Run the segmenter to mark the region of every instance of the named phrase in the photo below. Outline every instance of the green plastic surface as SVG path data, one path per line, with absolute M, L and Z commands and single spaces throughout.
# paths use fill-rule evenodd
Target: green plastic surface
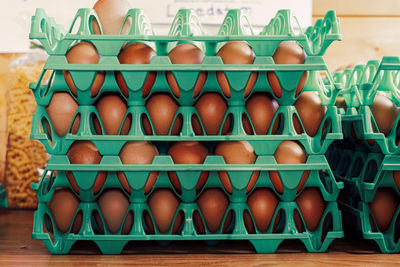
M 1 183 L 0 185 L 0 208 L 7 208 L 8 206 L 7 198 L 5 189 L 3 187 Z

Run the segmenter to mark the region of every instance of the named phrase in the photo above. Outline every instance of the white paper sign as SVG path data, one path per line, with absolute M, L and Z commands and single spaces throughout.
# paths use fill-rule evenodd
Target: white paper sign
M 157 34 L 165 34 L 167 33 L 175 15 L 178 10 L 184 8 L 192 8 L 198 16 L 207 33 L 211 34 L 215 34 L 223 20 L 228 9 L 239 8 L 248 16 L 250 22 L 254 28 L 256 33 L 260 31 L 262 27 L 266 25 L 279 9 L 292 9 L 295 13 L 302 27 L 306 27 L 312 24 L 312 0 L 282 0 L 278 1 L 268 0 L 177 0 L 129 0 L 133 8 L 140 8 L 144 10 L 148 16 Z M 32 16 L 38 7 L 44 8 L 48 16 L 54 17 L 57 23 L 63 25 L 68 29 L 77 10 L 82 7 L 93 7 L 95 0 L 0 0 L 1 7 L 0 10 L 0 33 L 2 37 L 2 42 L 0 42 L 0 52 L 23 52 L 28 51 L 30 42 L 28 38 Z

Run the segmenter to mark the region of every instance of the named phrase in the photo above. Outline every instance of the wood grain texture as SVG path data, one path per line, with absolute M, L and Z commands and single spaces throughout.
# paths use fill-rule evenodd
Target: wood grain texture
M 343 37 L 343 41 L 339 42 L 334 42 L 327 50 L 325 57 L 327 63 L 330 71 L 335 71 L 338 67 L 353 64 L 365 63 L 369 60 L 374 59 L 380 59 L 384 56 L 400 56 L 400 18 L 376 18 L 370 17 L 356 18 L 347 17 L 343 18 L 340 18 L 341 30 Z
M 342 266 L 377 266 L 398 264 L 400 260 L 400 254 L 391 255 L 379 254 L 376 246 L 371 245 L 364 241 L 338 240 L 333 243 L 328 252 L 319 254 L 305 253 L 304 246 L 299 242 L 283 242 L 276 254 L 256 254 L 250 243 L 243 241 L 238 242 L 234 241 L 221 242 L 213 247 L 207 246 L 202 242 L 178 242 L 172 243 L 168 246 L 160 246 L 153 242 L 130 242 L 123 251 L 123 255 L 101 255 L 96 246 L 89 242 L 83 242 L 75 244 L 70 255 L 50 255 L 42 241 L 31 239 L 33 211 L 27 210 L 10 210 L 0 209 L 0 266 L 41 266 L 45 265 L 52 266 L 68 266 L 77 265 L 81 266 L 96 265 L 100 266 L 107 265 L 113 266 L 126 265 L 134 266 L 153 265 L 166 266 L 170 265 L 179 266 L 197 266 L 201 265 L 230 266 L 290 265 L 309 266 L 333 265 Z
M 400 17 L 400 1 L 396 0 L 364 1 L 366 0 L 334 0 L 336 1 L 328 0 L 313 0 L 313 14 L 316 16 L 324 16 L 328 10 L 335 10 L 338 16 L 353 16 L 384 17 Z

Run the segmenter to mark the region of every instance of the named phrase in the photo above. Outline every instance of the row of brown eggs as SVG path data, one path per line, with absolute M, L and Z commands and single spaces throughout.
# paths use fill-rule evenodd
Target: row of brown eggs
M 254 164 L 257 158 L 253 148 L 249 142 L 245 141 L 224 141 L 218 143 L 213 154 L 222 156 L 227 164 Z M 210 153 L 204 145 L 196 141 L 181 141 L 173 144 L 166 153 L 170 156 L 175 164 L 203 164 L 205 159 Z M 155 156 L 159 154 L 156 146 L 150 142 L 144 141 L 132 141 L 126 143 L 120 151 L 119 156 L 123 164 L 151 164 Z M 99 164 L 102 158 L 96 146 L 91 141 L 75 141 L 68 151 L 67 156 L 71 164 Z M 307 156 L 302 147 L 296 141 L 283 141 L 277 148 L 274 154 L 276 160 L 278 164 L 302 164 L 306 162 Z M 283 186 L 279 174 L 275 171 L 270 171 L 269 176 L 277 192 L 283 193 Z M 107 175 L 106 171 L 100 171 L 97 176 L 93 189 L 94 194 L 98 193 L 101 189 L 105 182 Z M 228 193 L 233 193 L 233 188 L 227 173 L 224 171 L 219 171 L 219 177 L 223 186 Z M 144 193 L 150 192 L 154 185 L 157 179 L 157 172 L 152 172 L 148 178 L 145 186 Z M 181 186 L 175 172 L 171 171 L 167 173 L 171 183 L 179 193 L 181 190 Z M 131 191 L 127 180 L 123 172 L 118 172 L 117 175 L 120 182 L 124 189 L 129 193 Z M 208 178 L 208 172 L 202 172 L 196 188 L 197 191 L 201 190 Z M 79 188 L 71 171 L 67 171 L 66 175 L 73 189 L 79 193 Z M 251 191 L 258 180 L 259 172 L 255 171 L 252 176 L 247 187 L 247 192 Z M 309 171 L 305 171 L 299 184 L 297 190 L 299 192 L 307 181 L 309 175 Z
M 246 41 L 230 41 L 221 47 L 217 54 L 225 64 L 253 64 L 256 55 Z M 152 57 L 156 56 L 156 52 L 145 43 L 135 42 L 124 45 L 118 56 L 119 64 L 150 64 Z M 171 50 L 168 55 L 172 64 L 201 64 L 205 56 L 202 50 L 192 43 L 181 43 Z M 82 41 L 74 45 L 66 54 L 66 59 L 69 64 L 98 64 L 100 57 L 94 45 L 86 41 Z M 285 41 L 280 44 L 276 50 L 273 56 L 275 64 L 303 64 L 306 57 L 303 49 L 295 41 Z M 268 81 L 275 95 L 280 98 L 282 94 L 280 82 L 274 72 L 269 71 L 267 74 Z M 217 75 L 218 83 L 226 97 L 231 97 L 231 89 L 224 72 L 218 70 Z M 98 94 L 105 80 L 105 72 L 100 70 L 97 74 L 91 89 L 91 96 L 94 97 Z M 156 76 L 156 72 L 150 71 L 143 86 L 142 93 L 143 98 L 148 96 L 155 82 Z M 193 90 L 193 97 L 197 97 L 206 82 L 207 76 L 207 71 L 202 71 L 199 76 Z M 166 78 L 169 86 L 176 97 L 180 97 L 179 87 L 172 72 L 166 71 Z M 117 71 L 115 74 L 116 81 L 123 95 L 129 97 L 129 90 L 121 73 Z M 253 72 L 250 77 L 245 88 L 244 97 L 247 97 L 251 92 L 257 80 L 258 72 Z M 66 82 L 72 93 L 76 96 L 77 92 L 75 85 L 68 71 L 64 71 L 64 77 Z M 303 73 L 296 90 L 296 95 L 298 95 L 306 83 L 308 78 L 308 71 Z
M 169 94 L 159 93 L 151 96 L 145 104 L 151 123 L 146 115 L 142 117 L 142 124 L 146 135 L 153 135 L 152 123 L 156 135 L 168 135 L 173 122 L 171 135 L 178 135 L 181 130 L 183 121 L 181 115 L 174 119 L 179 107 L 177 103 Z M 221 125 L 228 109 L 227 102 L 217 93 L 204 93 L 194 105 L 199 117 L 193 115 L 192 122 L 193 130 L 196 135 L 204 135 L 200 120 L 207 135 L 227 134 L 231 126 L 232 120 L 231 116 L 227 116 L 220 132 Z M 251 123 L 257 135 L 263 135 L 267 134 L 278 108 L 278 104 L 270 95 L 263 93 L 255 93 L 244 104 L 249 117 L 243 116 L 243 128 L 248 135 L 254 134 Z M 132 123 L 130 116 L 124 121 L 128 108 L 122 97 L 110 93 L 99 98 L 95 105 L 106 134 L 117 135 L 124 120 L 120 135 L 127 135 Z M 78 108 L 78 104 L 69 93 L 61 92 L 55 92 L 46 109 L 56 134 L 62 137 L 66 135 Z M 314 137 L 319 129 L 327 108 L 323 106 L 321 100 L 315 92 L 303 92 L 294 104 L 307 134 Z M 76 118 L 71 128 L 71 133 L 75 134 L 79 128 L 80 119 Z M 297 133 L 303 133 L 299 119 L 295 115 L 294 124 Z M 93 123 L 97 134 L 102 134 L 100 123 L 96 118 Z M 278 116 L 272 128 L 272 135 L 277 132 L 280 121 Z
M 222 190 L 215 188 L 208 188 L 195 200 L 201 213 L 196 210 L 193 214 L 193 222 L 198 233 L 203 235 L 207 230 L 212 233 L 218 232 L 225 217 L 222 233 L 226 233 L 233 219 L 232 211 L 227 212 L 229 204 L 229 200 Z M 172 226 L 172 234 L 177 234 L 183 223 L 184 217 L 182 210 L 175 216 L 180 203 L 176 195 L 169 189 L 160 188 L 154 191 L 147 199 L 147 203 L 156 227 L 160 233 L 168 233 Z M 127 214 L 130 202 L 123 192 L 117 189 L 108 189 L 98 198 L 97 203 L 107 228 L 110 232 L 115 234 L 122 228 L 121 234 L 128 234 L 132 226 L 134 213 L 130 212 Z M 256 188 L 247 199 L 249 210 L 244 212 L 244 223 L 249 234 L 254 234 L 256 227 L 259 232 L 266 232 L 270 225 L 280 200 L 269 188 Z M 70 227 L 79 205 L 79 200 L 70 189 L 57 189 L 48 205 L 57 228 L 61 232 L 66 233 Z M 326 205 L 318 189 L 314 188 L 306 188 L 295 200 L 308 230 L 315 231 L 320 223 Z M 148 212 L 144 212 L 144 221 L 150 233 L 155 234 L 153 222 Z M 71 232 L 78 233 L 82 223 L 82 213 L 77 213 Z M 298 212 L 293 214 L 296 226 L 299 232 L 305 231 L 300 216 Z M 100 216 L 96 212 L 95 219 L 102 234 L 104 227 Z M 273 228 L 275 230 L 281 215 L 278 211 Z M 205 226 L 200 214 L 204 217 Z

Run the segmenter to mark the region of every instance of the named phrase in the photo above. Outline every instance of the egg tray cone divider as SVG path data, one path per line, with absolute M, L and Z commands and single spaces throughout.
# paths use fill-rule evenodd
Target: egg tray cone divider
M 370 107 L 374 99 L 377 94 L 384 95 L 394 102 L 397 107 L 400 107 L 399 85 L 398 78 L 400 67 L 400 57 L 383 57 L 381 61 L 373 60 L 369 61 L 366 65 L 358 65 L 353 69 L 348 69 L 334 74 L 334 81 L 342 85 L 343 89 L 339 93 L 345 100 L 348 111 L 340 110 L 345 136 L 352 136 L 355 134 L 362 143 L 362 149 L 366 149 L 373 152 L 380 152 L 387 155 L 392 154 L 399 154 L 398 139 L 399 134 L 398 132 L 400 116 L 398 114 L 390 133 L 386 136 L 379 131 L 377 124 L 371 111 Z M 355 144 L 360 148 L 360 144 Z
M 339 201 L 340 208 L 343 213 L 343 223 L 345 228 L 345 232 L 362 238 L 366 240 L 369 240 L 377 244 L 382 253 L 396 253 L 400 252 L 399 232 L 400 228 L 400 220 L 399 218 L 400 208 L 398 205 L 389 228 L 384 232 L 379 231 L 374 219 L 368 203 L 362 201 L 358 202 L 357 207 L 353 207 L 344 202 Z
M 152 164 L 122 164 L 118 156 L 104 156 L 100 164 L 70 164 L 66 156 L 53 155 L 49 161 L 46 170 L 39 183 L 35 183 L 31 186 L 38 192 L 39 201 L 46 202 L 50 200 L 55 189 L 61 187 L 67 187 L 73 189 L 66 175 L 66 171 L 71 171 L 75 179 L 79 191 L 78 195 L 81 201 L 88 202 L 95 201 L 102 192 L 108 188 L 119 188 L 123 189 L 117 177 L 117 172 L 123 172 L 131 191 L 128 195 L 131 201 L 144 202 L 150 193 L 144 194 L 144 188 L 151 172 L 158 172 L 157 180 L 153 188 L 170 188 L 184 202 L 194 202 L 204 189 L 217 187 L 225 190 L 219 178 L 219 171 L 226 171 L 233 190 L 232 194 L 227 193 L 232 202 L 246 201 L 247 197 L 246 188 L 254 172 L 260 172 L 255 188 L 268 186 L 283 201 L 293 201 L 302 191 L 298 186 L 305 172 L 310 172 L 302 188 L 315 187 L 319 189 L 325 201 L 330 202 L 336 200 L 343 183 L 336 181 L 327 161 L 323 155 L 309 156 L 305 164 L 277 164 L 273 156 L 259 156 L 255 164 L 226 164 L 221 156 L 208 156 L 203 164 L 174 164 L 170 156 L 161 155 L 154 158 Z M 93 188 L 98 175 L 102 171 L 107 172 L 107 178 L 104 184 L 98 192 L 94 192 Z M 277 191 L 270 178 L 270 171 L 277 171 L 282 185 L 281 193 Z M 175 190 L 168 177 L 169 171 L 174 171 L 182 188 L 181 193 Z M 200 191 L 195 189 L 201 174 L 205 171 L 209 172 L 207 182 Z
M 72 233 L 72 226 L 67 233 L 60 233 L 56 227 L 49 229 L 49 221 L 55 227 L 54 218 L 50 212 L 46 202 L 40 201 L 38 208 L 34 216 L 34 228 L 32 237 L 43 241 L 52 254 L 67 254 L 74 243 L 80 240 L 93 240 L 103 254 L 120 254 L 127 241 L 142 241 L 151 240 L 164 241 L 187 240 L 202 240 L 206 241 L 223 240 L 249 240 L 253 245 L 258 253 L 274 253 L 281 242 L 287 239 L 298 239 L 302 241 L 309 252 L 324 252 L 335 238 L 343 237 L 341 221 L 341 215 L 336 202 L 328 202 L 318 228 L 312 232 L 307 229 L 300 233 L 295 226 L 293 215 L 295 210 L 299 211 L 296 202 L 280 202 L 275 212 L 273 220 L 277 219 L 278 212 L 285 215 L 280 216 L 277 226 L 278 231 L 273 231 L 273 222 L 265 233 L 248 234 L 244 225 L 243 218 L 243 210 L 249 210 L 245 202 L 233 202 L 228 207 L 221 225 L 223 225 L 229 212 L 233 212 L 234 217 L 229 228 L 231 233 L 223 234 L 221 229 L 214 233 L 198 234 L 195 229 L 192 217 L 194 211 L 199 210 L 196 203 L 181 203 L 176 212 L 172 225 L 178 213 L 183 212 L 185 218 L 179 234 L 171 234 L 171 228 L 167 234 L 159 233 L 156 227 L 156 234 L 149 234 L 143 218 L 143 212 L 147 211 L 154 221 L 149 209 L 145 203 L 131 202 L 118 232 L 114 234 L 109 233 L 108 229 L 105 229 L 105 234 L 101 234 L 100 229 L 94 217 L 94 212 L 98 213 L 103 225 L 106 225 L 96 202 L 81 203 L 76 212 L 74 218 L 80 213 L 82 214 L 82 224 L 78 232 Z M 134 218 L 134 223 L 128 234 L 121 234 L 122 226 L 129 212 L 133 212 Z M 75 218 L 70 224 L 73 225 Z
M 2 185 L 1 183 L 0 186 L 0 208 L 7 208 L 8 206 L 7 197 L 6 192 L 3 186 Z

